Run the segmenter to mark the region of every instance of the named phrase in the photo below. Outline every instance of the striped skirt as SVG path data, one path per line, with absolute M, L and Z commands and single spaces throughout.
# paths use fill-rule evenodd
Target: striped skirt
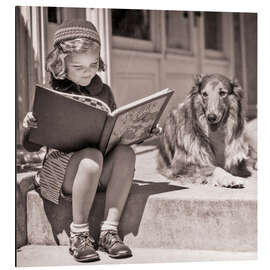
M 54 150 L 49 152 L 41 170 L 39 173 L 39 180 L 40 192 L 43 197 L 48 200 L 56 204 L 60 203 L 59 202 L 59 198 L 62 193 L 62 186 L 65 176 L 66 169 L 70 159 L 74 153 L 66 153 L 56 150 Z

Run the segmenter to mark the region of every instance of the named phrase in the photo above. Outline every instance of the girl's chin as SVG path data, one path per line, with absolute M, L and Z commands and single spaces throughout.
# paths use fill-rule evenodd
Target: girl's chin
M 77 83 L 82 86 L 86 86 L 90 84 L 91 80 L 92 79 L 85 79 L 87 80 L 82 80 L 79 82 Z

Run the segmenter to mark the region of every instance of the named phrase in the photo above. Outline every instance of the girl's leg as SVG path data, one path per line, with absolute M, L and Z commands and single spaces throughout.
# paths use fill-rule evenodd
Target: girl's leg
M 109 256 L 117 258 L 131 256 L 132 254 L 131 250 L 124 244 L 118 235 L 117 229 L 120 218 L 128 196 L 134 175 L 135 161 L 135 155 L 133 151 L 129 146 L 119 145 L 106 157 L 100 182 L 104 186 L 106 186 L 106 193 L 104 217 L 104 222 L 102 223 L 99 244 L 100 249 L 108 252 Z
M 63 185 L 63 192 L 67 194 L 72 194 L 72 201 L 73 223 L 78 224 L 84 224 L 88 223 L 88 217 L 96 192 L 103 165 L 103 158 L 102 154 L 99 150 L 92 148 L 86 148 L 73 154 L 67 168 L 65 178 Z
M 105 203 L 104 220 L 114 222 L 119 222 L 120 218 L 128 196 L 131 186 L 134 174 L 135 168 L 135 154 L 133 150 L 130 146 L 124 145 L 118 145 L 105 159 L 102 174 L 100 180 L 101 185 L 106 187 L 106 196 Z
M 72 194 L 72 203 L 73 221 L 71 225 L 69 253 L 78 261 L 94 261 L 100 258 L 93 245 L 94 239 L 89 235 L 88 218 L 89 212 L 91 208 L 96 192 L 103 165 L 103 157 L 100 151 L 91 148 L 87 148 L 73 154 L 67 167 L 65 178 L 63 185 L 63 192 L 67 194 Z

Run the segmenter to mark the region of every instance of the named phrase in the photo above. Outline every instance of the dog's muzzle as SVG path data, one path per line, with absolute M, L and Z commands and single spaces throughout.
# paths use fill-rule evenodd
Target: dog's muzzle
M 211 124 L 212 124 L 216 123 L 217 119 L 217 115 L 215 114 L 209 114 L 207 117 L 208 122 Z

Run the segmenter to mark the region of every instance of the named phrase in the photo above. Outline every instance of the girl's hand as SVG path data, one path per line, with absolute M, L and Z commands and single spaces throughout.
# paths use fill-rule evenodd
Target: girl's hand
M 38 126 L 37 121 L 32 112 L 28 112 L 25 117 L 23 121 L 23 127 L 26 128 L 37 128 Z
M 161 134 L 162 133 L 162 129 L 159 125 L 158 123 L 151 131 L 151 135 L 153 136 L 157 136 Z

